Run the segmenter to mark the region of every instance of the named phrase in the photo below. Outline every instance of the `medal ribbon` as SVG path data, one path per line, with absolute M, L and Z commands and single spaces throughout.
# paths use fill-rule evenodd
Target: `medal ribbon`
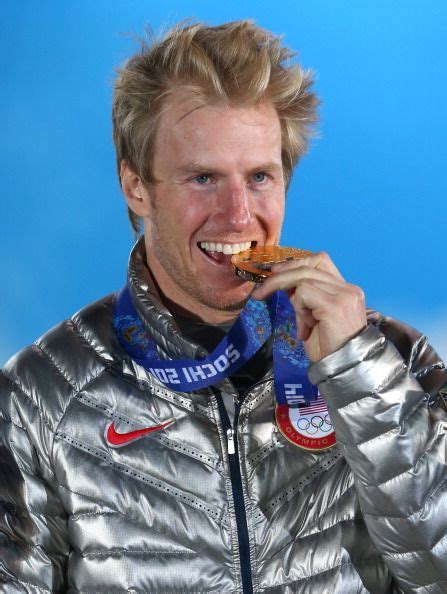
M 297 340 L 296 314 L 290 301 L 284 292 L 278 291 L 272 295 L 268 302 L 268 306 L 274 333 L 273 349 L 274 379 L 276 401 L 278 405 L 286 405 L 290 407 L 295 407 L 312 402 L 318 398 L 318 388 L 309 381 L 307 372 L 309 363 L 302 341 Z
M 125 286 L 117 295 L 114 313 L 114 328 L 120 343 L 129 356 L 166 386 L 178 391 L 191 392 L 218 383 L 238 370 L 255 354 L 273 332 L 273 348 L 274 380 L 277 403 L 292 406 L 309 403 L 317 398 L 318 390 L 307 378 L 308 360 L 301 342 L 296 339 L 295 313 L 288 297 L 282 292 L 275 292 L 266 303 L 250 299 L 229 332 L 210 355 L 200 359 L 164 360 L 159 357 L 155 342 L 145 328 L 134 307 L 128 286 Z

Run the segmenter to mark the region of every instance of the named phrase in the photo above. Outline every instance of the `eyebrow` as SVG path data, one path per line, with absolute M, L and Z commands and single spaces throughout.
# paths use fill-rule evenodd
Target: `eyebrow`
M 223 171 L 219 169 L 219 167 L 209 165 L 209 164 L 197 162 L 192 162 L 178 169 L 179 173 L 186 175 L 191 175 L 201 173 L 213 172 L 219 174 L 223 174 Z M 269 172 L 277 172 L 282 170 L 282 164 L 275 162 L 268 162 L 266 163 L 261 163 L 250 168 L 247 172 L 248 174 L 252 174 L 256 172 L 264 171 Z

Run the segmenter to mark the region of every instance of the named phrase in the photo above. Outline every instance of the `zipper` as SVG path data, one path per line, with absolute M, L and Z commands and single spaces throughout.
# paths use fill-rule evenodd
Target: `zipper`
M 235 408 L 235 412 L 234 429 L 230 427 L 226 430 L 227 440 L 227 446 L 228 454 L 232 455 L 236 453 L 235 446 L 235 439 L 237 428 L 237 421 L 240 409 L 242 403 L 245 399 L 246 395 L 258 386 L 268 382 L 274 378 L 271 375 L 270 377 L 260 380 L 254 384 L 247 390 L 246 390 L 238 400 Z M 224 405 L 225 414 L 228 420 L 228 425 L 231 425 L 228 416 Z M 222 413 L 221 414 L 222 421 L 223 420 Z
M 242 480 L 239 461 L 238 450 L 236 435 L 238 419 L 242 400 L 238 401 L 235 408 L 234 424 L 232 428 L 221 394 L 217 390 L 211 388 L 216 398 L 220 416 L 227 440 L 227 445 L 230 474 L 237 529 L 243 594 L 253 594 L 252 575 L 250 557 L 250 547 Z
M 220 418 L 226 435 L 230 474 L 238 537 L 239 553 L 243 594 L 253 594 L 252 578 L 250 556 L 250 547 L 244 499 L 237 444 L 237 426 L 241 405 L 248 393 L 261 384 L 268 383 L 273 377 L 271 376 L 258 381 L 247 389 L 238 400 L 235 407 L 234 422 L 232 427 L 221 395 L 218 390 L 211 386 L 211 390 L 215 395 L 218 406 Z
M 227 429 L 227 444 L 228 454 L 231 455 L 235 454 L 235 453 L 234 432 L 232 428 Z

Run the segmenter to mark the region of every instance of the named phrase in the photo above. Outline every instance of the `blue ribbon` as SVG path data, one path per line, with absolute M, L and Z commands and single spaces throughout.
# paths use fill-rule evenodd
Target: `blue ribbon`
M 317 397 L 319 391 L 307 378 L 308 360 L 301 342 L 297 340 L 295 314 L 291 303 L 286 294 L 282 292 L 275 292 L 267 303 L 250 299 L 229 332 L 210 355 L 201 359 L 164 360 L 159 358 L 155 341 L 151 337 L 137 313 L 132 302 L 129 289 L 126 285 L 117 295 L 114 312 L 114 326 L 118 339 L 129 356 L 166 386 L 177 391 L 190 392 L 216 384 L 233 374 L 255 354 L 273 332 L 273 350 L 274 380 L 277 403 L 292 406 L 309 403 Z
M 298 406 L 308 404 L 316 399 L 318 395 L 318 388 L 309 381 L 307 372 L 309 363 L 302 341 L 297 340 L 296 314 L 290 301 L 284 292 L 278 291 L 272 295 L 268 302 L 268 306 L 274 333 L 273 348 L 274 381 L 276 401 L 278 405 Z

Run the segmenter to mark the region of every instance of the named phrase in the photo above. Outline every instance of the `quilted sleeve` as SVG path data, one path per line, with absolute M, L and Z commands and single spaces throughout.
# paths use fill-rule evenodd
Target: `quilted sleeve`
M 38 405 L 35 394 L 27 393 L 11 378 L 0 371 L 0 583 L 0 592 L 16 593 L 29 592 L 65 592 L 65 564 L 68 553 L 67 525 L 64 511 L 56 495 L 50 461 L 51 457 L 52 433 L 48 419 Z
M 391 571 L 399 588 L 406 593 L 439 593 L 447 591 L 447 531 L 446 414 L 441 404 L 447 381 L 444 365 L 423 336 L 412 329 L 383 317 L 337 351 L 310 367 L 309 377 L 319 388 L 328 405 L 340 448 L 352 470 L 362 510 L 370 535 Z

